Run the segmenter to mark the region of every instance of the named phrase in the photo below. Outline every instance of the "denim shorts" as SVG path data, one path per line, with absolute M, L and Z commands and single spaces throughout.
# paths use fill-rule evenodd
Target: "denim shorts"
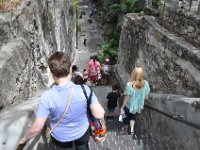
M 137 114 L 136 112 L 136 114 L 130 113 L 128 108 L 126 106 L 124 109 L 126 117 L 123 118 L 123 121 L 124 125 L 129 125 L 130 124 L 130 120 L 136 120 Z

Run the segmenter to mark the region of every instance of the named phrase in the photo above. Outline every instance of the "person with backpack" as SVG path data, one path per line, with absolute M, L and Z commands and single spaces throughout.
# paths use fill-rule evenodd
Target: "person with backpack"
M 91 93 L 90 88 L 86 85 L 84 85 L 85 91 L 83 91 L 81 86 L 75 84 L 71 81 L 71 77 L 72 71 L 70 57 L 65 53 L 61 52 L 57 52 L 48 58 L 48 65 L 50 69 L 52 76 L 56 83 L 53 87 L 49 89 L 44 93 L 42 94 L 37 113 L 36 117 L 31 127 L 27 130 L 18 143 L 17 149 L 22 148 L 31 138 L 35 137 L 41 133 L 46 121 L 49 116 L 51 116 L 50 123 L 50 141 L 49 145 L 48 150 L 59 150 L 63 149 L 72 150 L 89 150 L 89 146 L 88 144 L 90 136 L 90 127 L 88 119 L 87 106 L 87 99 L 84 93 L 88 95 Z M 98 101 L 98 100 L 94 92 L 92 92 L 91 100 L 89 107 L 93 116 L 98 119 L 103 119 L 105 111 Z
M 95 54 L 89 62 L 88 65 L 88 80 L 90 80 L 92 86 L 94 86 L 96 84 L 98 77 L 98 70 L 100 66 L 100 64 L 98 60 L 97 61 L 97 57 Z

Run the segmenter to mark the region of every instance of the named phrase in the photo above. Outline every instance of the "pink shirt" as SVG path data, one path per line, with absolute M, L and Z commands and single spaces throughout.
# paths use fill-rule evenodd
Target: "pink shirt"
M 95 61 L 95 63 L 94 65 L 94 61 L 92 60 L 90 60 L 88 64 L 89 66 L 90 67 L 95 65 L 95 66 L 95 68 L 98 68 L 100 65 L 99 61 Z
M 91 76 L 95 77 L 98 77 L 98 72 L 97 68 L 101 66 L 100 65 L 99 61 L 95 61 L 95 64 L 93 60 L 90 60 L 88 64 L 89 68 L 88 77 L 89 79 Z M 96 76 L 93 75 L 91 74 L 96 74 L 94 75 Z M 95 69 L 95 73 L 94 72 Z

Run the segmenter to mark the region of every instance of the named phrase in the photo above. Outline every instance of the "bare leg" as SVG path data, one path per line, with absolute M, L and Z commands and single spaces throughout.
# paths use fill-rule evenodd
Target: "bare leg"
M 135 133 L 134 132 L 134 130 L 135 120 L 130 120 L 130 124 L 131 134 Z
M 93 86 L 93 80 L 90 80 L 91 86 Z
M 101 85 L 103 85 L 103 76 L 101 79 Z
M 104 77 L 102 77 L 102 85 L 104 85 Z
M 104 85 L 107 85 L 106 76 L 104 80 Z

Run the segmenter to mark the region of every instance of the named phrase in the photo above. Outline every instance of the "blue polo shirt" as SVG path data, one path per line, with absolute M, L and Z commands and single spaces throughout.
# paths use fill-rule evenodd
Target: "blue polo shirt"
M 87 101 L 80 85 L 76 85 L 72 82 L 70 82 L 62 86 L 54 86 L 43 94 L 41 97 L 41 101 L 38 108 L 37 117 L 43 118 L 47 118 L 51 113 L 51 121 L 50 126 L 52 129 L 65 112 L 69 98 L 71 94 L 72 88 L 74 88 L 71 101 L 70 106 L 66 115 L 62 121 L 59 124 L 53 131 L 51 134 L 53 137 L 59 141 L 64 142 L 73 141 L 82 137 L 87 130 L 89 126 L 89 124 L 87 114 Z M 93 93 L 91 104 L 92 105 L 97 102 L 97 98 L 95 94 Z M 88 97 L 90 93 L 90 91 L 89 87 L 85 85 L 85 87 Z

